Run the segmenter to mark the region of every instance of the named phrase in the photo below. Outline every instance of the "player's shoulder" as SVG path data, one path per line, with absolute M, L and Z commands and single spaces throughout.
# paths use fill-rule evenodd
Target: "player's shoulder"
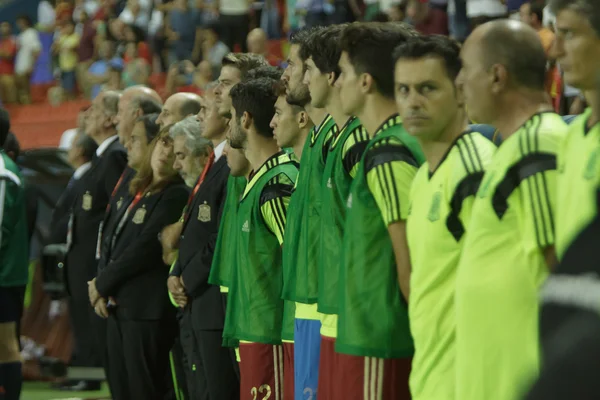
M 290 173 L 290 171 L 280 170 L 268 180 L 262 189 L 259 202 L 262 205 L 272 200 L 277 198 L 290 197 L 294 189 L 296 179 L 295 175 Z
M 365 128 L 361 125 L 360 125 L 353 128 L 345 139 L 343 143 L 341 143 L 342 147 L 342 155 L 346 155 L 349 151 L 353 149 L 360 148 L 362 153 L 366 148 L 370 139 L 368 134 Z
M 511 144 L 513 148 L 518 148 L 519 155 L 524 156 L 541 153 L 556 153 L 566 137 L 569 128 L 560 115 L 553 112 L 543 112 L 535 115 L 526 122 L 515 134 L 517 140 L 513 140 Z
M 384 137 L 376 137 L 372 139 L 365 154 L 364 163 L 365 161 L 365 170 L 367 173 L 372 170 L 383 165 L 395 162 L 402 162 L 412 166 L 415 168 L 419 168 L 420 164 L 411 150 L 398 136 L 386 136 Z
M 484 171 L 491 163 L 497 147 L 494 143 L 477 131 L 467 131 L 458 137 L 449 151 L 447 159 L 451 171 L 456 175 L 468 175 Z

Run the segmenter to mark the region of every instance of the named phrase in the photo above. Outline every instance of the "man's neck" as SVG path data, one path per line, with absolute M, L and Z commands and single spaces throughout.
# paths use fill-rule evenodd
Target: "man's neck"
M 443 133 L 438 140 L 433 141 L 425 140 L 419 140 L 429 167 L 429 171 L 432 172 L 436 170 L 454 142 L 460 135 L 468 129 L 468 120 L 465 112 L 461 110 L 457 114 L 455 118 L 445 129 Z
M 500 116 L 494 121 L 490 122 L 500 133 L 503 140 L 507 139 L 511 136 L 526 122 L 535 114 L 544 111 L 552 111 L 551 107 L 548 103 L 545 93 L 541 92 L 536 92 L 522 93 L 516 92 L 511 96 L 507 96 L 501 109 Z
M 114 131 L 107 131 L 100 134 L 93 138 L 97 145 L 99 146 L 108 139 L 116 135 L 116 132 Z
M 310 104 L 305 106 L 305 109 L 314 125 L 318 128 L 323 120 L 327 114 L 327 112 L 323 109 L 319 109 L 312 107 Z
M 339 93 L 340 92 L 336 93 L 336 89 L 333 89 L 328 102 L 325 108 L 328 114 L 330 114 L 340 130 L 342 128 L 351 116 L 347 115 L 348 114 L 343 113 L 340 100 Z
M 226 130 L 219 135 L 212 138 L 210 138 L 214 148 L 215 148 L 224 141 L 226 140 Z
M 303 151 L 306 141 L 308 138 L 310 131 L 311 127 L 304 129 L 301 130 L 298 136 L 298 138 L 296 142 L 292 148 L 296 157 L 299 161 L 301 160 Z
M 393 115 L 398 113 L 395 102 L 380 95 L 368 95 L 365 106 L 362 112 L 358 116 L 363 126 L 371 138 L 374 137 L 376 132 L 379 127 Z
M 248 132 L 248 139 L 247 146 L 245 150 L 245 154 L 253 171 L 256 172 L 267 160 L 280 151 L 276 141 L 272 139 L 264 137 L 255 132 Z

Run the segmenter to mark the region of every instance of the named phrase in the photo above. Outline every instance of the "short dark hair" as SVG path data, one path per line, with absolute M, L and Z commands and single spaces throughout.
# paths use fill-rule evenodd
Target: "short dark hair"
M 529 3 L 530 11 L 530 15 L 536 15 L 537 19 L 541 24 L 543 20 L 544 8 L 545 8 L 544 4 L 542 4 L 536 1 L 531 1 L 527 3 Z
M 339 25 L 332 25 L 323 29 L 317 34 L 310 36 L 300 50 L 300 57 L 305 60 L 311 57 L 317 68 L 323 73 L 329 73 L 334 72 L 337 78 L 340 74 L 339 65 L 338 65 L 341 52 L 339 45 L 339 41 L 341 34 L 348 24 L 343 24 Z
M 143 115 L 155 114 L 159 114 L 162 110 L 162 106 L 159 102 L 152 98 L 147 96 L 138 96 L 132 100 L 131 104 L 133 108 L 142 110 Z
M 270 122 L 274 114 L 274 106 L 277 99 L 274 88 L 279 81 L 267 78 L 259 78 L 254 80 L 246 81 L 237 84 L 231 89 L 230 94 L 232 100 L 232 104 L 236 112 L 236 116 L 238 120 L 245 111 L 252 116 L 256 130 L 261 135 L 269 138 L 273 137 L 273 131 L 270 126 Z
M 86 160 L 91 161 L 96 152 L 98 146 L 96 142 L 89 136 L 83 133 L 80 133 L 77 138 L 75 145 L 81 148 L 83 152 L 83 156 Z
M 23 15 L 18 16 L 16 20 L 17 21 L 21 21 L 23 22 L 29 27 L 33 26 L 33 24 L 32 20 L 30 16 L 25 14 L 21 14 Z
M 587 18 L 597 35 L 600 36 L 600 3 L 596 0 L 549 0 L 548 4 L 552 12 L 556 15 L 561 11 L 565 9 L 569 9 L 581 14 L 582 17 Z
M 160 130 L 160 126 L 156 122 L 159 115 L 157 112 L 152 114 L 144 115 L 136 119 L 136 123 L 140 122 L 143 123 L 145 130 L 148 143 L 149 143 L 159 134 Z
M 509 21 L 498 20 L 490 22 L 491 26 L 481 40 L 480 45 L 484 62 L 489 69 L 495 64 L 502 64 L 508 72 L 508 78 L 513 85 L 534 90 L 544 90 L 546 79 L 546 68 L 547 60 L 545 51 L 536 32 L 526 25 L 523 29 L 511 29 L 508 25 Z
M 245 80 L 251 80 L 260 78 L 264 77 L 276 80 L 280 80 L 283 73 L 283 69 L 275 66 L 267 65 L 268 66 L 263 66 L 250 70 L 247 75 Z
M 408 39 L 417 35 L 416 30 L 404 23 L 388 23 L 370 22 L 368 23 L 352 23 L 343 30 L 340 40 L 341 51 L 346 52 L 354 69 L 357 74 L 367 73 L 372 77 L 380 94 L 390 99 L 394 98 L 394 62 L 392 55 L 394 48 Z
M 260 67 L 268 65 L 267 61 L 262 55 L 247 53 L 229 53 L 223 58 L 222 62 L 222 66 L 231 66 L 238 69 L 240 72 L 242 81 L 247 79 L 247 75 L 250 70 Z
M 201 108 L 201 104 L 200 103 L 197 99 L 189 98 L 184 100 L 181 104 L 180 109 L 180 115 L 184 116 L 185 117 L 191 115 L 197 115 Z
M 302 46 L 312 35 L 322 30 L 324 28 L 320 26 L 316 26 L 314 27 L 310 27 L 302 29 L 293 33 L 290 37 L 290 45 L 298 45 Z
M 8 111 L 2 108 L 0 108 L 0 146 L 4 146 L 4 144 L 10 131 L 11 127 L 10 117 Z
M 446 36 L 438 35 L 423 36 L 411 37 L 404 43 L 395 48 L 393 54 L 394 64 L 403 59 L 417 59 L 427 57 L 436 57 L 443 60 L 448 77 L 453 81 L 457 78 L 462 65 L 460 57 L 460 45 L 454 40 Z
M 15 159 L 19 157 L 20 151 L 21 149 L 20 144 L 15 134 L 11 132 L 9 132 L 6 138 L 2 147 L 6 153 L 10 153 L 12 152 Z

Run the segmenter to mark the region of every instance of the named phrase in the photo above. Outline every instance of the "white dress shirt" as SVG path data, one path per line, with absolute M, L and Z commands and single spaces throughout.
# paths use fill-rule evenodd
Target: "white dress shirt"
M 221 143 L 214 148 L 214 162 L 217 162 L 222 155 L 226 142 L 227 141 L 222 141 Z
M 114 136 L 108 138 L 97 147 L 96 154 L 99 158 L 103 154 L 110 145 L 117 140 L 118 140 L 118 136 L 114 134 Z

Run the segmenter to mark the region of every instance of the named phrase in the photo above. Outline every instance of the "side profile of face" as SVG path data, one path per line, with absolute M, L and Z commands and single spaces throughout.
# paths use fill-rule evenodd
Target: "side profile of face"
M 461 50 L 462 67 L 456 81 L 458 89 L 463 92 L 465 105 L 469 118 L 477 123 L 490 123 L 494 121 L 495 113 L 494 95 L 492 89 L 493 77 L 486 65 L 484 55 L 479 42 L 480 36 L 476 30 L 466 41 Z
M 135 124 L 129 140 L 127 141 L 126 146 L 127 151 L 128 155 L 128 165 L 135 170 L 139 169 L 143 161 L 145 155 L 148 149 L 149 145 L 144 124 L 140 122 L 135 123 Z
M 231 107 L 231 113 L 232 117 L 229 123 L 229 130 L 228 134 L 229 136 L 228 140 L 230 145 L 233 149 L 244 149 L 247 141 L 247 135 L 242 126 L 242 117 L 237 116 L 235 108 Z
M 446 72 L 444 60 L 438 57 L 426 57 L 418 59 L 400 59 L 395 65 L 395 97 L 398 110 L 402 118 L 403 124 L 409 133 L 423 140 L 434 141 L 439 139 L 445 132 L 449 124 L 456 119 L 459 108 L 457 94 L 454 83 Z
M 201 174 L 206 163 L 205 157 L 194 157 L 191 151 L 186 145 L 187 141 L 185 135 L 179 135 L 173 141 L 173 149 L 175 157 L 173 167 L 180 175 L 188 187 L 193 187 Z
M 299 104 L 307 104 L 310 100 L 310 93 L 307 85 L 303 83 L 305 70 L 304 62 L 300 56 L 300 45 L 294 44 L 290 46 L 288 61 L 288 65 L 284 71 L 282 79 L 286 87 L 286 93 L 291 102 Z
M 600 36 L 590 23 L 587 16 L 570 9 L 564 9 L 557 14 L 556 19 L 556 37 L 553 49 L 564 75 L 566 83 L 583 91 L 596 90 L 599 75 L 597 66 L 600 64 Z
M 230 169 L 230 175 L 237 177 L 246 176 L 250 170 L 250 165 L 244 154 L 243 150 L 239 149 L 235 149 L 231 147 L 228 140 L 225 146 L 223 152 L 227 159 L 227 163 Z
M 152 152 L 150 161 L 152 170 L 155 177 L 159 177 L 161 179 L 168 178 L 176 173 L 173 167 L 175 157 L 173 149 L 173 141 L 166 137 L 159 137 Z
M 183 98 L 175 94 L 167 99 L 156 122 L 162 128 L 180 121 L 185 117 L 180 114 L 180 106 Z
M 104 99 L 104 93 L 101 92 L 92 102 L 91 106 L 87 109 L 86 126 L 86 132 L 91 138 L 95 139 L 105 131 L 108 127 L 112 125 L 111 118 L 107 116 L 104 107 L 103 103 Z
M 362 84 L 361 79 L 357 74 L 347 52 L 343 51 L 338 64 L 340 69 L 340 75 L 335 84 L 339 89 L 340 100 L 343 113 L 347 115 L 359 115 L 364 106 L 365 99 L 365 95 L 361 89 Z
M 204 121 L 204 129 L 202 135 L 204 137 L 207 139 L 212 140 L 215 138 L 222 137 L 222 134 L 227 130 L 228 126 L 228 120 L 219 113 L 217 105 L 213 102 L 206 111 L 206 115 Z
M 312 58 L 308 58 L 305 63 L 306 69 L 304 76 L 303 83 L 308 86 L 311 100 L 311 105 L 316 108 L 324 108 L 326 107 L 330 88 L 328 80 L 329 74 L 322 73 L 315 64 Z
M 298 122 L 298 114 L 294 111 L 294 107 L 288 103 L 285 96 L 279 96 L 275 104 L 275 112 L 270 124 L 271 128 L 273 128 L 274 136 L 280 148 L 288 148 L 292 147 L 296 144 L 300 132 L 300 128 Z
M 218 84 L 215 90 L 216 103 L 220 114 L 222 115 L 226 115 L 230 112 L 231 106 L 231 99 L 229 95 L 231 88 L 241 81 L 241 72 L 236 67 L 229 65 L 224 65 L 221 69 L 220 75 L 218 79 Z
M 114 121 L 116 121 L 119 140 L 125 147 L 129 140 L 132 133 L 137 116 L 135 112 L 131 106 L 132 101 L 132 97 L 129 93 L 125 93 L 121 98 L 119 102 L 118 111 Z

